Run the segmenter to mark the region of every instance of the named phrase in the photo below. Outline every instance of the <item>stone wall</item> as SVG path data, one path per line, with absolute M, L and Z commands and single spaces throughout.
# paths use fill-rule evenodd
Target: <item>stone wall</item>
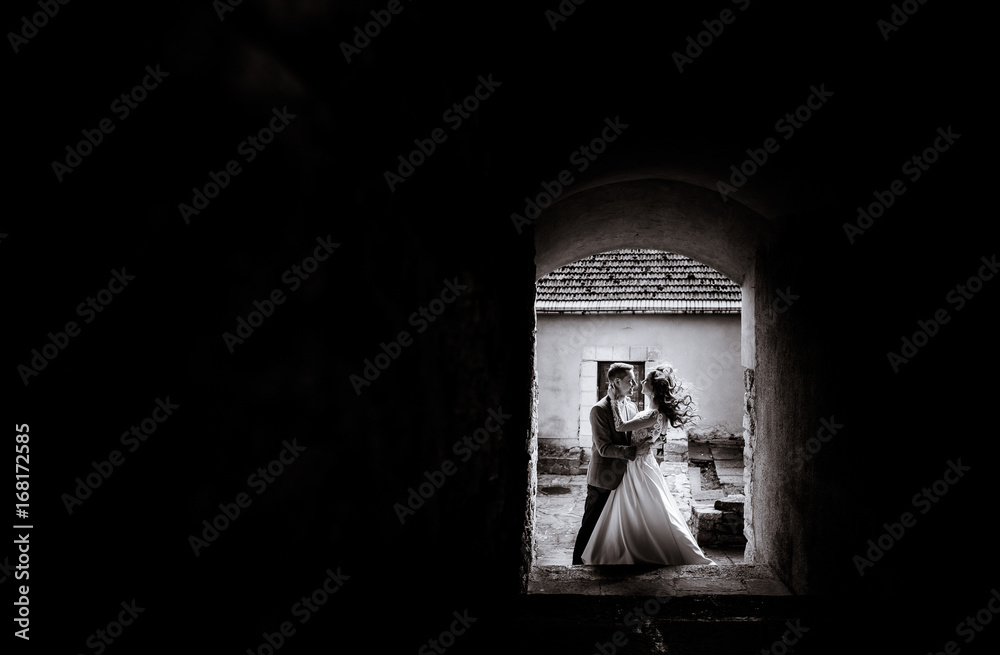
M 744 519 L 744 495 L 733 495 L 716 500 L 712 506 L 692 505 L 688 525 L 698 544 L 702 546 L 729 546 L 746 544 L 747 540 L 743 533 Z
M 539 380 L 539 440 L 568 449 L 579 446 L 588 449 L 592 442 L 589 414 L 590 407 L 599 399 L 598 361 L 646 362 L 647 369 L 665 359 L 672 364 L 683 379 L 695 386 L 703 424 L 730 432 L 739 431 L 742 420 L 742 369 L 740 365 L 741 318 L 739 314 L 609 314 L 563 315 L 539 314 L 537 318 L 537 372 Z
M 756 420 L 754 378 L 754 369 L 745 369 L 744 374 L 745 396 L 744 435 L 745 498 L 748 499 L 752 498 L 754 483 L 752 473 L 754 469 L 753 464 L 753 458 L 756 441 L 756 435 L 755 424 Z M 746 541 L 744 560 L 747 564 L 754 564 L 754 558 L 753 503 L 747 502 L 744 506 L 744 526 L 743 531 Z

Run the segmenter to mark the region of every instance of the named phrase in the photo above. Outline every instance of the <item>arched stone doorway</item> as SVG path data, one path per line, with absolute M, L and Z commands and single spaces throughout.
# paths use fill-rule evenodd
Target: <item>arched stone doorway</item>
M 766 288 L 756 265 L 758 256 L 766 247 L 769 223 L 762 215 L 735 201 L 724 202 L 715 190 L 687 182 L 657 178 L 598 181 L 565 196 L 544 211 L 533 223 L 535 249 L 536 279 L 566 264 L 597 253 L 623 248 L 648 248 L 676 252 L 713 267 L 740 285 L 742 291 L 741 362 L 745 369 L 746 403 L 745 429 L 746 501 L 744 533 L 747 538 L 746 563 L 767 563 L 768 550 L 758 550 L 757 545 L 769 527 L 766 516 L 755 518 L 754 510 L 768 485 L 768 479 L 760 475 L 764 461 L 755 461 L 758 439 L 766 440 L 768 435 L 757 432 L 754 377 L 758 338 L 769 338 L 768 330 L 774 325 L 774 310 L 783 311 L 768 294 L 758 298 L 757 288 Z M 533 529 L 537 427 L 536 423 L 530 446 L 533 470 L 530 478 L 529 505 Z M 777 571 L 782 578 L 790 578 L 790 572 Z M 533 402 L 537 404 L 537 391 L 533 389 Z M 771 461 L 769 467 L 780 465 L 778 461 Z

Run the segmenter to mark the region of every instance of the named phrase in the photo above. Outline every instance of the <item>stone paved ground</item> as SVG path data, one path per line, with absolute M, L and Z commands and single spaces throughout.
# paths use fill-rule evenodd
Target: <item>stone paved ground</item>
M 535 548 L 535 566 L 567 566 L 571 564 L 573 547 L 581 523 L 586 493 L 586 476 L 539 474 L 536 511 Z M 692 502 L 692 492 L 687 462 L 671 462 L 665 461 L 659 464 L 671 491 L 685 518 L 689 515 Z M 704 553 L 720 565 L 744 564 L 744 547 L 711 548 L 705 546 Z M 700 499 L 701 495 L 724 496 L 721 490 L 712 495 L 701 492 L 697 479 L 695 483 L 699 502 L 714 502 L 714 498 Z M 560 489 L 567 489 L 569 493 L 557 493 Z M 692 471 L 697 474 L 699 469 L 692 467 Z

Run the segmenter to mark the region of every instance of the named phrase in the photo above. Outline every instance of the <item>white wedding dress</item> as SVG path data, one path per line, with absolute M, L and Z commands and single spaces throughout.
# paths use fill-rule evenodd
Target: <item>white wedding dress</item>
M 585 565 L 652 564 L 674 565 L 689 564 L 717 564 L 703 554 L 669 490 L 652 451 L 631 461 L 627 462 L 627 469 L 619 486 L 611 492 L 581 558 Z M 638 443 L 649 436 L 659 437 L 663 429 L 663 415 L 657 413 L 657 423 L 651 427 L 637 429 L 632 432 L 632 443 Z M 638 414 L 635 418 L 650 418 L 656 410 L 650 409 Z M 617 429 L 621 426 L 621 420 L 614 405 L 612 409 Z

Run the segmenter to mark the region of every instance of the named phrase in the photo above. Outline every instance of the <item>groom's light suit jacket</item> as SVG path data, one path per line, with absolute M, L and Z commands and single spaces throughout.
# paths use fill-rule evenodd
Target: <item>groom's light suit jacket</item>
M 590 417 L 593 439 L 592 452 L 587 481 L 589 485 L 606 489 L 615 489 L 620 485 L 630 458 L 635 459 L 636 446 L 630 445 L 631 432 L 620 432 L 615 430 L 610 398 L 606 395 L 592 407 Z M 630 420 L 637 412 L 637 406 L 626 398 L 624 421 Z

